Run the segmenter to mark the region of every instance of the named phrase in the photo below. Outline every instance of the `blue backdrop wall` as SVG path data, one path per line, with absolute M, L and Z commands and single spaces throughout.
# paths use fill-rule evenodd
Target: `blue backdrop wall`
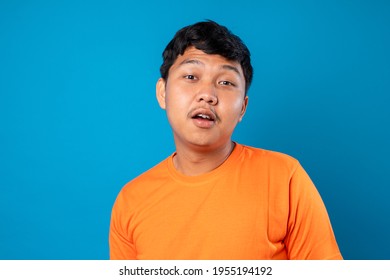
M 389 1 L 358 1 L 338 0 L 298 1 L 203 1 L 189 2 L 175 1 L 42 1 L 2 0 L 0 7 L 0 259 L 108 259 L 108 231 L 111 208 L 117 194 L 125 183 L 171 154 L 174 150 L 171 132 L 163 112 L 155 101 L 155 83 L 158 78 L 162 51 L 178 28 L 205 19 L 212 19 L 228 27 L 242 38 L 251 50 L 255 74 L 247 115 L 235 132 L 234 139 L 245 144 L 284 152 L 299 159 L 314 181 L 326 204 L 340 248 L 346 259 L 390 259 L 390 246 L 387 240 L 390 235 L 390 188 L 388 159 L 390 155 L 390 6 Z

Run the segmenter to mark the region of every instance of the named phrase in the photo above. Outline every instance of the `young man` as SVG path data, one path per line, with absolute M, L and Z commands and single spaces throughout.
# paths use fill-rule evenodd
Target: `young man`
M 252 69 L 249 51 L 240 39 L 224 27 L 209 21 L 188 26 L 178 31 L 163 53 L 163 63 L 160 69 L 161 76 L 156 85 L 157 98 L 161 108 L 165 110 L 172 129 L 177 152 L 156 166 L 128 183 L 119 194 L 113 208 L 110 231 L 110 259 L 342 259 L 331 226 L 325 207 L 315 187 L 297 160 L 283 154 L 250 147 L 233 142 L 231 138 L 234 129 L 244 116 L 248 103 L 247 92 L 252 80 Z

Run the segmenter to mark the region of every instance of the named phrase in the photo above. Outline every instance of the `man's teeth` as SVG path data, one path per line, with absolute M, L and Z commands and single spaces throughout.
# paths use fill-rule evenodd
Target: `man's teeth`
M 197 116 L 202 118 L 205 119 L 211 119 L 210 116 L 202 114 L 198 114 Z

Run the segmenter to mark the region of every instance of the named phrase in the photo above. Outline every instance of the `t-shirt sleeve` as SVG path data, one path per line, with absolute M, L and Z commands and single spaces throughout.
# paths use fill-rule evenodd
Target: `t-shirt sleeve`
M 115 202 L 112 210 L 110 227 L 109 236 L 110 258 L 112 260 L 129 260 L 136 259 L 136 252 L 134 244 L 129 236 L 127 227 L 128 223 L 125 210 L 126 206 L 122 196 L 119 194 Z
M 342 259 L 332 228 L 325 206 L 316 188 L 307 174 L 300 164 L 298 163 L 291 177 L 289 188 L 289 206 L 288 233 L 285 242 L 289 259 L 297 259 L 301 260 L 308 259 Z

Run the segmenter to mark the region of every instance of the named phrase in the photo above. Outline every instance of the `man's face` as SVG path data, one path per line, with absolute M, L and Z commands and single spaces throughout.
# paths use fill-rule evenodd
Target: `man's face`
M 245 81 L 241 65 L 235 61 L 230 61 L 219 55 L 210 55 L 190 46 L 182 55 L 178 57 L 170 69 L 167 81 L 161 79 L 156 83 L 157 98 L 161 107 L 166 110 L 169 122 L 173 130 L 176 147 L 181 145 L 216 148 L 231 141 L 231 136 L 236 125 L 242 118 L 246 110 L 248 99 L 245 95 Z

